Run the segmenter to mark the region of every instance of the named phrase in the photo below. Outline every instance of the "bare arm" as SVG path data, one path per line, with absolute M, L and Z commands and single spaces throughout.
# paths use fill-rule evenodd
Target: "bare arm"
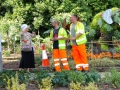
M 55 38 L 55 40 L 66 40 L 68 38 L 62 37 L 57 37 L 59 38 Z
M 54 38 L 51 38 L 50 41 L 55 41 Z
M 78 33 L 75 38 L 77 39 L 78 38 L 82 35 L 82 33 Z
M 69 39 L 71 40 L 75 40 L 81 36 L 83 34 L 79 33 L 74 37 Z

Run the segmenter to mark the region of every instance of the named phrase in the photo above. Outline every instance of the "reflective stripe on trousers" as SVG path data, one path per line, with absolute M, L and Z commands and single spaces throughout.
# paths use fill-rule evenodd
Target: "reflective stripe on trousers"
M 76 68 L 84 67 L 82 68 L 89 67 L 89 65 L 87 64 L 78 64 L 77 63 Z
M 60 59 L 62 62 L 64 71 L 65 70 L 70 70 L 68 64 L 67 57 L 66 59 L 67 55 L 66 54 L 66 50 L 53 49 L 53 54 L 54 64 L 56 71 L 60 72 L 62 70 L 60 66 Z
M 81 44 L 83 45 L 73 46 L 72 45 L 73 55 L 74 61 L 76 65 L 76 69 L 79 70 L 88 70 L 89 67 L 87 58 L 86 53 L 86 49 L 85 44 Z

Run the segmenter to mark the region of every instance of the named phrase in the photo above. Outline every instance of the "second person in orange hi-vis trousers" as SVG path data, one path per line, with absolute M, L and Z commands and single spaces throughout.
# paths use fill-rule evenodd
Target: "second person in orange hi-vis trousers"
M 86 53 L 86 48 L 85 43 L 87 42 L 87 38 L 86 37 L 83 23 L 82 23 L 79 21 L 78 20 L 79 17 L 76 15 L 72 15 L 70 18 L 70 20 L 72 24 L 70 26 L 70 38 L 72 45 L 73 55 L 74 61 L 76 65 L 76 70 L 83 71 L 83 69 L 86 73 L 87 72 L 89 67 Z
M 66 44 L 67 32 L 64 30 L 65 29 L 59 26 L 59 22 L 57 20 L 53 20 L 52 23 L 52 24 L 54 28 L 54 29 L 55 30 L 51 31 L 50 36 L 51 39 L 49 40 L 53 41 L 53 56 L 55 69 L 57 72 L 61 72 L 61 70 L 62 70 L 60 66 L 61 66 L 60 63 L 61 60 L 63 67 L 64 70 L 70 70 L 67 59 L 66 50 Z

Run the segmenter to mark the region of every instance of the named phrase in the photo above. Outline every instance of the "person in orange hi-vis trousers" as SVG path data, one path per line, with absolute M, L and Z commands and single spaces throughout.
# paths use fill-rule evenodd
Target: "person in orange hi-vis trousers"
M 51 21 L 54 28 L 55 29 L 51 31 L 50 36 L 51 39 L 49 40 L 53 41 L 53 57 L 54 61 L 55 69 L 57 72 L 61 72 L 62 68 L 61 70 L 60 63 L 60 59 L 62 61 L 63 69 L 66 70 L 70 70 L 67 59 L 66 50 L 66 46 L 67 32 L 64 30 L 65 29 L 59 26 L 59 22 L 56 20 L 52 20 L 54 21 Z
M 71 23 L 70 28 L 70 36 L 69 37 L 71 41 L 73 54 L 74 61 L 76 65 L 76 70 L 81 71 L 83 71 L 88 72 L 89 68 L 87 57 L 86 52 L 86 48 L 85 44 L 87 41 L 86 35 L 85 32 L 83 23 L 82 23 L 79 21 L 78 20 L 79 17 L 76 15 L 72 15 L 70 18 Z

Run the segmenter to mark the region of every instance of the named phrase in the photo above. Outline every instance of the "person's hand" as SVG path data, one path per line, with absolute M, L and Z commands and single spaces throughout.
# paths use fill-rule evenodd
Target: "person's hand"
M 55 39 L 53 38 L 49 39 L 52 41 L 55 41 Z
M 77 38 L 74 37 L 70 38 L 70 40 L 77 40 L 75 39 Z
M 55 37 L 54 40 L 57 41 L 58 39 L 58 37 Z

